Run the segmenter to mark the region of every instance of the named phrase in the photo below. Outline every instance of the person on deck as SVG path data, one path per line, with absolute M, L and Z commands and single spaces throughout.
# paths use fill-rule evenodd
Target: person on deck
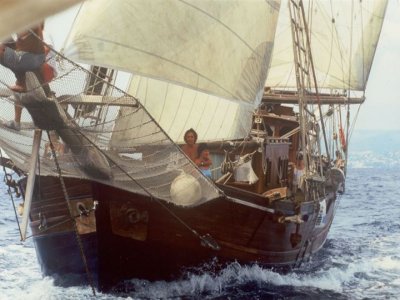
M 193 161 L 198 157 L 198 145 L 196 144 L 198 136 L 195 130 L 191 128 L 185 132 L 184 137 L 185 144 L 181 147 L 184 153 Z
M 204 143 L 200 143 L 198 147 L 198 157 L 195 161 L 195 163 L 200 169 L 202 173 L 206 176 L 210 178 L 212 178 L 210 167 L 212 164 L 212 160 L 211 162 L 210 155 L 208 145 Z
M 336 150 L 335 154 L 336 156 L 336 158 L 334 162 L 335 166 L 336 167 L 342 169 L 340 170 L 344 170 L 345 162 L 342 158 L 342 154 L 341 154 L 340 150 Z
M 46 55 L 44 46 L 42 40 L 44 23 L 42 23 L 30 29 L 22 32 L 17 35 L 17 40 L 15 41 L 10 40 L 0 45 L 0 64 L 10 69 L 15 74 L 16 82 L 14 86 L 10 87 L 12 91 L 21 93 L 26 92 L 26 84 L 25 79 L 27 71 L 34 71 L 39 70 L 45 61 Z M 20 122 L 22 111 L 22 107 L 18 105 L 15 105 L 15 114 L 14 121 L 10 121 L 6 125 L 11 128 L 16 130 L 20 130 Z
M 303 182 L 304 178 L 303 177 L 305 169 L 304 162 L 304 158 L 302 152 L 299 152 L 297 155 L 296 159 L 296 163 L 293 174 L 293 192 L 295 193 L 300 190 L 301 192 L 303 189 Z

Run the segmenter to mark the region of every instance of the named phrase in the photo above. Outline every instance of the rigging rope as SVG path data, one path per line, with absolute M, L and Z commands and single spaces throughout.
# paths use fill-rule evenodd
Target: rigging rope
M 88 281 L 91 287 L 94 296 L 96 296 L 96 293 L 93 280 L 92 275 L 89 269 L 87 259 L 84 250 L 82 241 L 80 237 L 75 219 L 73 217 L 73 213 L 72 208 L 70 202 L 69 195 L 68 195 L 64 180 L 62 176 L 62 172 L 58 162 L 57 156 L 54 145 L 53 146 L 52 140 L 50 137 L 49 131 L 47 131 L 47 135 L 49 140 L 50 147 L 59 176 L 61 186 L 64 197 L 66 201 L 70 216 L 73 220 L 73 227 L 75 232 L 75 236 L 80 250 L 80 252 L 84 265 Z
M 80 213 L 81 214 L 71 216 L 71 217 L 64 220 L 60 221 L 56 223 L 51 226 L 45 226 L 45 228 L 43 229 L 41 229 L 41 233 L 44 233 L 63 224 L 74 221 L 78 218 L 85 214 L 87 214 L 95 211 L 95 207 L 94 207 L 90 209 Z M 26 237 L 26 239 L 34 237 L 39 235 L 32 234 L 32 235 Z
M 4 173 L 5 174 L 4 178 L 4 182 L 7 184 L 8 188 L 8 193 L 10 196 L 11 201 L 13 206 L 14 213 L 21 239 L 22 241 L 22 233 L 20 225 L 18 218 L 17 212 L 14 200 L 12 193 L 10 183 L 9 185 L 7 181 L 10 179 L 7 179 L 8 174 L 6 168 L 4 164 L 2 164 Z M 0 157 L 3 162 L 3 154 L 1 148 L 0 150 Z M 10 176 L 12 179 L 11 173 Z
M 119 169 L 130 179 L 142 189 L 146 193 L 147 193 L 151 200 L 153 200 L 161 206 L 173 217 L 186 228 L 198 238 L 201 240 L 202 245 L 208 246 L 214 250 L 219 250 L 219 246 L 216 242 L 212 240 L 212 238 L 209 234 L 201 235 L 178 216 L 161 201 L 152 195 L 152 193 L 145 187 L 136 180 L 126 171 L 118 164 L 108 155 L 87 137 L 82 131 L 78 130 L 79 133 L 94 147 L 99 151 L 112 163 Z

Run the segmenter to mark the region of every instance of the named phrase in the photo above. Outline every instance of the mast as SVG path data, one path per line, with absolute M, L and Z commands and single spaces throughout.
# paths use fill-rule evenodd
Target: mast
M 299 101 L 300 126 L 301 136 L 301 147 L 303 154 L 305 166 L 306 177 L 310 177 L 312 172 L 320 175 L 316 177 L 323 177 L 322 161 L 320 139 L 319 137 L 320 125 L 322 130 L 327 158 L 330 162 L 330 157 L 321 106 L 311 50 L 308 28 L 302 0 L 297 1 L 289 0 L 289 10 L 291 22 L 294 55 L 297 85 Z M 308 96 L 306 96 L 313 88 L 315 91 L 316 102 L 318 107 L 319 119 L 308 107 Z M 311 155 L 315 152 L 316 155 L 319 159 L 319 163 L 316 163 Z
M 293 45 L 293 51 L 295 64 L 296 76 L 296 80 L 298 92 L 299 113 L 300 117 L 300 131 L 301 141 L 300 139 L 301 148 L 305 162 L 305 172 L 308 176 L 309 172 L 309 168 L 308 159 L 306 148 L 306 127 L 307 119 L 305 115 L 305 109 L 307 102 L 306 98 L 304 96 L 305 92 L 304 90 L 306 77 L 308 72 L 305 68 L 307 63 L 307 57 L 305 51 L 303 38 L 302 33 L 304 33 L 303 29 L 299 23 L 298 19 L 300 14 L 298 13 L 299 7 L 293 0 L 288 1 L 291 24 Z

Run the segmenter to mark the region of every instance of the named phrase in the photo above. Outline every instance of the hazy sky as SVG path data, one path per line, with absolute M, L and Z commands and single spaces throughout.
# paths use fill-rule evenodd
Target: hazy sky
M 356 129 L 387 129 L 400 130 L 400 0 L 389 0 L 386 16 L 383 26 L 380 39 L 367 86 L 366 95 L 366 101 L 361 107 L 356 125 Z M 49 18 L 46 22 L 46 30 L 53 40 L 57 50 L 63 45 L 64 38 L 75 15 L 76 9 L 72 8 L 62 14 L 62 17 L 58 16 Z M 356 106 L 352 113 L 353 115 L 359 106 Z
M 358 129 L 393 129 L 400 130 L 400 0 L 389 0 L 386 16 L 383 26 L 378 46 L 367 86 L 366 95 L 367 98 L 365 103 L 361 108 L 360 113 L 356 127 Z

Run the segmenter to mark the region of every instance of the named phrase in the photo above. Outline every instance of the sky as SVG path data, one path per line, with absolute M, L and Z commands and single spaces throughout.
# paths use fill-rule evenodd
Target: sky
M 379 43 L 376 52 L 366 90 L 366 103 L 361 107 L 356 129 L 383 129 L 400 130 L 400 0 L 390 0 L 386 12 L 386 17 L 383 25 Z
M 389 0 L 386 16 L 379 41 L 367 86 L 365 103 L 361 106 L 355 128 L 357 130 L 396 130 L 400 131 L 400 0 Z M 50 37 L 56 49 L 60 49 L 68 32 L 77 10 L 76 6 L 64 12 L 49 18 L 46 22 L 46 26 L 45 30 Z M 351 113 L 355 116 L 358 107 L 355 107 Z

